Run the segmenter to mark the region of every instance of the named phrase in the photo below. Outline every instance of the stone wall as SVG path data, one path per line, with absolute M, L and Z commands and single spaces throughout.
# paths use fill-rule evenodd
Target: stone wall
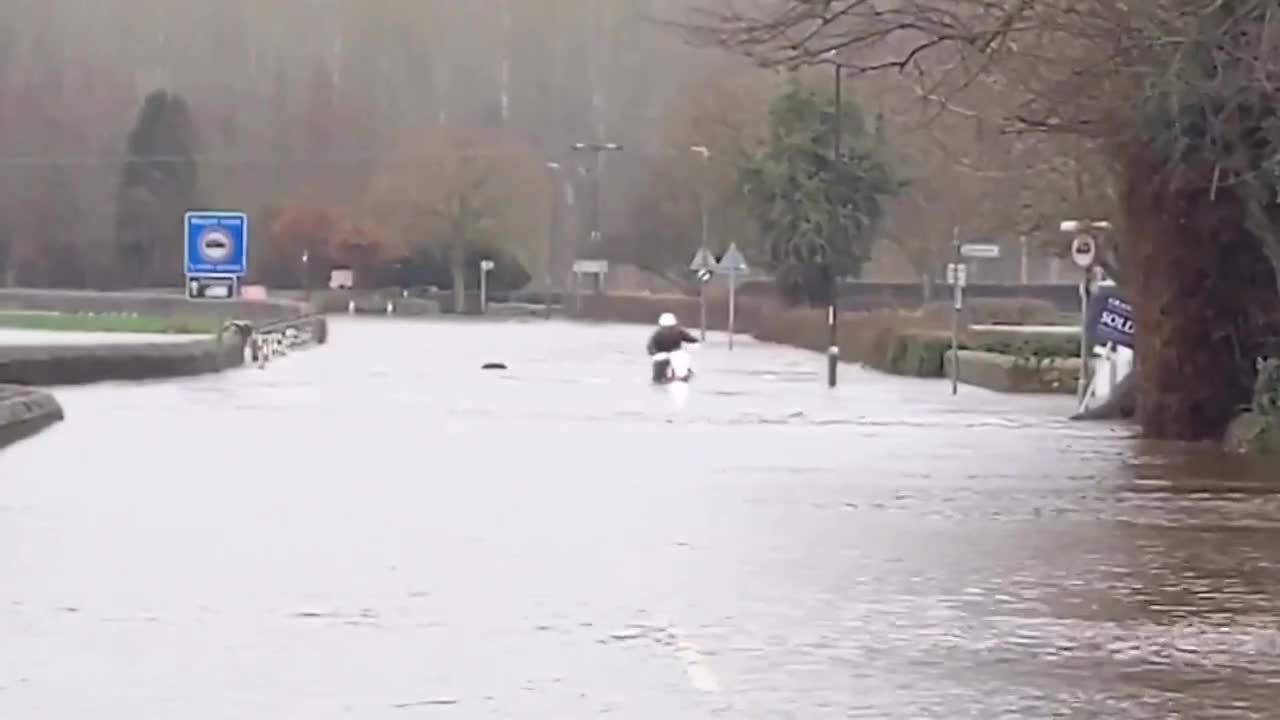
M 226 326 L 218 335 L 196 339 L 178 336 L 172 341 L 139 344 L 105 343 L 98 345 L 41 345 L 0 347 L 0 383 L 23 385 L 65 385 L 117 380 L 138 380 L 187 376 L 213 372 L 243 365 L 248 331 L 280 331 L 291 325 L 308 325 L 315 342 L 322 343 L 327 340 L 327 323 L 306 303 L 283 299 L 257 301 L 193 302 L 180 295 L 153 293 L 101 293 L 91 292 L 0 289 L 0 309 L 68 313 L 134 313 L 151 317 L 199 317 L 248 323 L 249 329 Z
M 49 393 L 35 389 L 0 385 L 0 449 L 32 435 L 64 418 L 63 410 L 55 398 Z
M 140 344 L 66 345 L 38 345 L 0 348 L 0 383 L 36 386 L 68 385 L 117 380 L 138 380 L 198 375 L 240 366 L 244 363 L 245 339 L 238 331 L 230 329 L 216 337 Z
M 272 290 L 272 297 L 284 298 L 291 302 L 310 304 L 317 312 L 331 314 L 341 314 L 349 312 L 349 303 L 354 302 L 356 313 L 386 315 L 387 302 L 392 303 L 395 316 L 430 316 L 439 315 L 442 310 L 441 302 L 437 299 L 412 296 L 405 298 L 399 291 L 389 290 L 334 290 L 326 289 L 307 293 L 303 291 L 283 290 Z

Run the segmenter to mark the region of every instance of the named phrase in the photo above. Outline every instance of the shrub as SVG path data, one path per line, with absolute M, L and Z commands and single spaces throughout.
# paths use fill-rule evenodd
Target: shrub
M 895 335 L 886 371 L 896 374 L 915 377 L 944 377 L 944 360 L 951 347 L 951 336 L 947 333 L 936 331 L 905 331 Z
M 1058 323 L 1061 313 L 1053 303 L 1044 300 L 1023 298 L 978 298 L 966 300 L 961 316 L 961 326 L 976 325 L 1045 325 Z M 952 305 L 948 302 L 929 303 L 922 308 L 922 314 L 931 321 L 951 324 Z
M 1072 358 L 1079 357 L 1081 352 L 1081 342 L 1079 333 L 1020 332 L 1014 331 L 985 330 L 966 332 L 963 344 L 965 349 L 996 353 L 1022 358 Z

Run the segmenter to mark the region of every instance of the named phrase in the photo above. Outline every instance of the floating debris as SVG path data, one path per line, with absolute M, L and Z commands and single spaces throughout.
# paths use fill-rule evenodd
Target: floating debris
M 396 709 L 408 709 L 417 707 L 440 706 L 445 706 L 456 705 L 459 701 L 455 698 L 442 697 L 438 698 L 414 701 L 404 703 L 394 704 L 392 707 Z

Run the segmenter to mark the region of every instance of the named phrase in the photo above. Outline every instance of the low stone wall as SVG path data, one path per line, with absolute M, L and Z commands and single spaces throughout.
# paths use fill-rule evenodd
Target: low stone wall
M 0 449 L 35 434 L 49 426 L 64 419 L 63 409 L 52 395 L 43 391 L 29 388 L 0 385 Z
M 674 312 L 685 327 L 698 327 L 700 315 L 700 300 L 695 297 L 653 295 L 583 294 L 581 310 L 577 308 L 574 300 L 570 299 L 567 309 L 573 316 L 590 321 L 631 323 L 654 325 L 662 312 Z M 735 330 L 749 335 L 759 326 L 764 308 L 764 303 L 739 299 L 735 312 Z M 709 294 L 707 301 L 707 327 L 711 330 L 728 330 L 728 311 L 727 298 L 720 294 Z
M 355 311 L 360 314 L 387 315 L 387 303 L 392 303 L 394 315 L 419 317 L 439 315 L 443 311 L 439 300 L 411 296 L 406 298 L 399 291 L 349 290 L 325 290 L 315 291 L 309 294 L 303 291 L 272 290 L 272 297 L 280 297 L 292 302 L 308 304 L 320 313 L 337 314 L 349 312 L 351 302 L 355 303 Z
M 985 352 L 961 350 L 959 354 L 959 377 L 960 382 L 1001 392 L 1014 393 L 1059 393 L 1068 394 L 1076 391 L 1081 368 L 1081 360 L 1073 358 L 1052 358 L 1039 360 Z M 956 354 L 947 353 L 944 362 L 946 375 L 950 377 Z
M 37 386 L 70 385 L 115 380 L 140 380 L 187 376 L 215 372 L 242 365 L 244 361 L 246 338 L 234 330 L 229 330 L 215 337 L 196 340 L 138 344 L 71 345 L 39 345 L 0 348 L 0 383 Z
M 215 372 L 243 365 L 250 331 L 281 332 L 288 327 L 307 325 L 316 343 L 327 341 L 327 324 L 323 317 L 317 317 L 308 304 L 279 298 L 261 301 L 192 302 L 179 295 L 132 293 L 105 293 L 2 289 L 0 293 L 0 309 L 69 313 L 135 313 L 152 317 L 200 317 L 247 324 L 247 327 L 226 326 L 218 335 L 197 339 L 175 336 L 174 341 L 137 344 L 58 345 L 0 346 L 0 383 L 20 385 L 68 385 L 117 380 L 136 380 L 178 377 Z

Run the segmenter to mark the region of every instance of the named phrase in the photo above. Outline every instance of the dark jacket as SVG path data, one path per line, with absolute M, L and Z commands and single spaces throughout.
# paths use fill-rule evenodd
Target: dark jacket
M 647 347 L 648 354 L 651 356 L 658 353 L 670 353 L 681 349 L 684 343 L 697 343 L 698 339 L 682 328 L 678 327 L 670 327 L 666 328 L 658 328 L 649 339 Z

